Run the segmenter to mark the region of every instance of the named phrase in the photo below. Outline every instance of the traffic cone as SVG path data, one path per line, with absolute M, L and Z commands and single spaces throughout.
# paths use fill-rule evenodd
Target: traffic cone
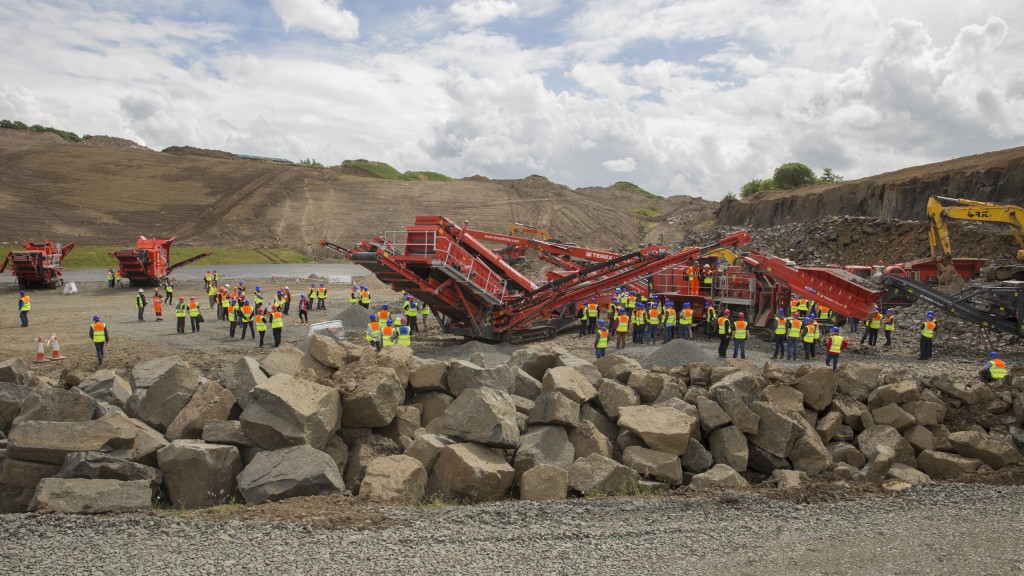
M 52 342 L 52 351 L 50 359 L 54 361 L 63 360 L 64 358 L 61 354 L 58 341 L 56 335 L 52 333 L 50 341 Z
M 36 357 L 34 362 L 39 363 L 44 363 L 48 361 L 45 354 L 44 347 L 43 339 L 40 337 L 38 337 L 37 342 L 37 350 Z

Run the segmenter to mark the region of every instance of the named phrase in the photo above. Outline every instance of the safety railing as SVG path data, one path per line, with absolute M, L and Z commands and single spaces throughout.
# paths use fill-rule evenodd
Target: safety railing
M 716 300 L 729 303 L 742 304 L 753 304 L 756 297 L 756 278 L 749 274 L 727 274 L 714 277 L 714 290 Z
M 454 242 L 445 237 L 438 237 L 436 245 L 436 257 L 440 264 L 450 271 L 455 273 L 466 281 L 492 297 L 498 303 L 505 299 L 507 282 L 487 265 Z

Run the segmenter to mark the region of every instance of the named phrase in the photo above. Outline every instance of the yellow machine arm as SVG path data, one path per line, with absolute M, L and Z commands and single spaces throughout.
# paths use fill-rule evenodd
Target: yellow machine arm
M 997 204 L 964 199 L 933 196 L 928 199 L 927 210 L 930 224 L 929 229 L 929 240 L 933 259 L 938 261 L 952 259 L 952 252 L 949 229 L 944 219 L 964 220 L 1006 224 L 1010 226 L 1011 231 L 1019 246 L 1016 258 L 1024 263 L 1024 209 L 1018 206 Z M 956 204 L 947 207 L 943 202 Z M 936 253 L 941 249 L 941 254 Z
M 547 241 L 552 241 L 553 237 L 547 230 L 518 223 L 512 223 L 510 226 L 510 235 L 514 237 L 517 233 L 540 236 Z

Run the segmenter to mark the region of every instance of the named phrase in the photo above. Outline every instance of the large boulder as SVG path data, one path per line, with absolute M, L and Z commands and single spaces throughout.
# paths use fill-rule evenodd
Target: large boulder
M 200 508 L 213 506 L 235 499 L 238 494 L 236 478 L 242 469 L 241 457 L 237 448 L 233 446 L 209 444 L 196 440 L 177 440 L 157 452 L 159 468 L 164 473 L 164 482 L 173 505 L 188 508 Z
M 133 444 L 126 443 L 111 451 L 110 455 L 151 466 L 157 466 L 157 451 L 170 443 L 161 433 L 140 420 L 129 417 L 122 412 L 112 412 L 104 416 L 99 420 L 113 426 L 119 430 L 118 434 L 127 437 L 134 436 L 135 440 Z
M 749 404 L 760 399 L 760 395 L 764 382 L 758 375 L 748 370 L 740 370 L 730 366 L 728 373 L 724 373 L 722 377 L 716 381 L 709 389 L 713 397 L 717 398 L 716 391 L 725 388 L 732 390 L 744 404 Z M 716 380 L 713 375 L 711 380 Z
M 575 369 L 567 366 L 559 366 L 550 369 L 545 373 L 542 382 L 542 392 L 547 393 L 557 392 L 562 394 L 577 403 L 582 404 L 597 396 L 597 389 L 585 376 Z
M 819 412 L 825 410 L 831 403 L 837 388 L 837 379 L 836 374 L 830 367 L 823 367 L 812 371 L 798 379 L 795 388 L 803 394 L 805 406 Z
M 515 371 L 510 365 L 501 365 L 490 368 L 484 368 L 470 362 L 459 360 L 452 360 L 448 367 L 447 376 L 448 387 L 456 397 L 460 396 L 465 390 L 487 388 L 504 392 L 509 394 L 513 392 L 515 384 Z
M 948 438 L 954 449 L 958 454 L 965 457 L 979 459 L 994 469 L 999 469 L 1008 465 L 1020 463 L 1022 459 L 1020 451 L 1012 444 L 1012 440 L 1000 440 L 976 430 L 949 433 Z
M 303 444 L 271 451 L 259 452 L 237 477 L 238 487 L 247 503 L 252 504 L 298 496 L 326 495 L 344 490 L 344 482 L 335 462 L 329 455 L 308 445 Z
M 568 471 L 558 467 L 543 465 L 532 468 L 524 473 L 519 480 L 519 496 L 521 500 L 541 501 L 548 500 L 563 500 L 567 497 L 568 485 Z
M 628 430 L 642 439 L 649 448 L 677 455 L 686 453 L 691 434 L 695 431 L 699 432 L 699 423 L 696 417 L 671 407 L 633 406 L 620 409 L 619 426 Z
M 184 439 L 198 439 L 202 437 L 204 425 L 209 420 L 226 420 L 236 402 L 234 395 L 214 381 L 204 380 L 198 387 L 190 400 L 167 428 L 166 436 L 169 440 Z
M 292 344 L 286 343 L 274 349 L 260 364 L 261 368 L 271 377 L 281 374 L 292 376 L 298 376 L 307 369 L 312 369 L 319 378 L 328 378 L 334 373 L 333 369 L 321 363 L 309 354 L 304 353 Z
M 529 399 L 534 400 L 542 393 L 542 383 L 538 380 L 520 368 L 516 367 L 514 368 L 515 382 L 513 390 L 513 394 Z
M 417 367 L 410 372 L 409 387 L 415 392 L 438 392 L 448 390 L 447 378 L 448 363 L 437 360 L 423 360 Z
M 516 408 L 509 393 L 490 388 L 468 388 L 454 401 L 446 412 L 442 429 L 444 434 L 469 442 L 475 442 L 495 447 L 514 447 L 519 443 L 520 435 L 516 417 Z
M 821 472 L 833 464 L 827 448 L 813 427 L 806 420 L 800 419 L 797 422 L 801 429 L 802 433 L 795 442 L 787 457 L 791 463 L 794 470 L 801 471 L 813 476 Z
M 729 425 L 731 422 L 729 415 L 713 400 L 707 397 L 699 396 L 695 400 L 699 415 L 701 426 L 705 433 L 709 433 L 713 430 Z
M 750 470 L 764 474 L 770 474 L 779 469 L 791 469 L 792 465 L 787 459 L 778 457 L 769 453 L 761 448 L 748 441 L 748 449 L 749 453 L 747 466 L 749 471 Z
M 915 425 L 908 428 L 902 432 L 903 436 L 914 449 L 918 453 L 925 450 L 936 450 L 936 441 L 935 436 L 927 427 L 920 425 Z
M 559 354 L 554 367 L 567 367 L 575 370 L 586 378 L 591 384 L 595 388 L 601 384 L 603 378 L 599 370 L 595 367 L 593 363 L 566 352 Z
M 317 333 L 310 338 L 308 348 L 308 355 L 321 364 L 329 368 L 337 369 L 341 368 L 347 364 L 349 359 L 346 350 L 333 338 Z
M 870 458 L 878 446 L 883 445 L 890 447 L 895 453 L 895 461 L 917 469 L 917 464 L 914 454 L 914 450 L 895 428 L 885 425 L 876 425 L 870 427 L 857 436 L 857 446 L 866 457 Z
M 566 430 L 560 426 L 546 425 L 531 427 L 520 439 L 519 446 L 516 451 L 513 465 L 516 479 L 520 478 L 526 471 L 537 466 L 546 465 L 567 469 L 571 466 L 574 459 L 574 446 L 569 442 Z
M 613 380 L 605 379 L 600 386 L 598 390 L 598 400 L 606 415 L 614 419 L 619 418 L 619 408 L 627 406 L 635 406 L 640 404 L 640 396 L 635 390 L 618 382 Z
M 580 407 L 579 412 L 579 422 L 587 421 L 592 423 L 597 429 L 603 435 L 611 441 L 615 440 L 619 433 L 619 428 L 615 423 L 598 409 L 588 403 Z
M 369 354 L 363 355 L 360 359 L 360 366 L 375 366 L 383 368 L 389 368 L 395 371 L 397 377 L 403 388 L 408 385 L 413 362 L 414 358 L 411 347 L 405 346 L 391 346 L 384 349 L 379 354 Z
M 935 389 L 940 391 L 950 397 L 956 399 L 965 404 L 970 405 L 977 404 L 980 400 L 979 396 L 966 384 L 962 382 L 954 382 L 948 374 L 936 374 L 927 380 L 927 385 Z
M 750 442 L 776 457 L 786 458 L 789 454 L 800 435 L 801 426 L 794 418 L 777 410 L 774 406 L 758 401 L 751 404 L 749 408 L 758 420 L 758 428 L 756 432 L 749 435 Z
M 13 428 L 8 439 L 8 458 L 58 464 L 63 463 L 65 456 L 71 452 L 94 451 L 104 449 L 131 449 L 135 447 L 137 432 L 117 426 L 105 419 L 82 422 L 65 422 L 31 421 L 24 422 Z
M 932 426 L 940 424 L 944 421 L 945 415 L 947 410 L 946 405 L 941 402 L 925 400 L 907 402 L 901 405 L 902 409 L 913 418 L 918 425 L 927 426 Z
M 528 416 L 529 425 L 538 424 L 555 424 L 567 427 L 574 427 L 578 425 L 581 411 L 580 405 L 564 395 L 557 392 L 542 393 L 536 398 L 535 403 Z
M 95 372 L 80 382 L 78 386 L 79 390 L 96 400 L 120 407 L 124 407 L 132 393 L 131 385 L 112 370 L 105 369 Z
M 631 446 L 624 450 L 622 456 L 622 463 L 636 471 L 642 476 L 651 478 L 674 486 L 681 485 L 683 480 L 681 459 L 677 456 L 669 453 L 661 452 L 638 446 Z
M 234 445 L 241 447 L 248 447 L 253 445 L 252 440 L 245 434 L 240 421 L 234 420 L 207 420 L 202 431 L 202 440 L 209 443 Z
M 163 476 L 160 470 L 152 467 L 111 456 L 101 452 L 79 452 L 66 455 L 62 468 L 53 476 L 61 478 L 104 479 L 126 481 L 143 480 L 147 481 L 154 492 L 158 490 L 163 481 Z
M 903 380 L 898 382 L 880 386 L 871 392 L 868 397 L 868 405 L 874 408 L 878 408 L 893 403 L 901 404 L 902 403 L 921 400 L 921 395 L 920 390 L 916 382 L 912 380 Z
M 827 446 L 831 458 L 834 463 L 838 463 L 842 462 L 850 465 L 858 469 L 863 467 L 867 461 L 866 458 L 857 448 L 850 444 L 842 442 L 833 442 Z M 895 459 L 895 454 L 893 451 L 893 456 Z
M 432 434 L 422 434 L 415 438 L 412 444 L 405 450 L 405 454 L 418 460 L 422 465 L 427 473 L 430 473 L 443 448 L 455 442 L 446 437 Z
M 31 511 L 50 512 L 68 514 L 95 514 L 140 512 L 149 510 L 151 505 L 152 491 L 149 482 L 144 480 L 126 481 L 107 479 L 81 479 L 47 478 L 40 482 L 29 507 Z
M 881 365 L 876 364 L 855 362 L 856 363 L 845 363 L 837 373 L 837 379 L 838 389 L 842 392 L 861 402 L 866 401 L 869 395 L 879 384 L 879 377 L 881 373 Z
M 574 449 L 574 454 L 573 461 L 577 458 L 585 457 L 593 453 L 597 453 L 610 458 L 613 456 L 613 447 L 611 442 L 596 426 L 592 421 L 581 420 L 578 426 L 570 432 L 568 438 Z
M 426 493 L 440 498 L 482 502 L 497 501 L 504 497 L 512 485 L 515 471 L 509 466 L 500 452 L 479 444 L 469 443 L 460 443 L 444 447 L 429 476 Z
M 614 495 L 634 493 L 637 489 L 639 481 L 639 475 L 636 471 L 609 458 L 596 454 L 575 460 L 569 470 L 569 485 L 573 490 L 586 495 Z
M 186 361 L 176 357 L 155 359 L 142 365 L 153 364 L 150 370 L 144 371 L 142 376 L 138 376 L 139 366 L 133 369 L 133 387 L 136 391 L 141 388 L 147 390 L 138 406 L 137 417 L 158 430 L 165 431 L 181 410 L 186 406 L 199 384 L 199 377 Z M 149 387 L 142 388 L 141 383 L 146 383 Z
M 323 448 L 330 437 L 338 429 L 341 403 L 337 390 L 280 373 L 254 388 L 254 400 L 243 412 L 240 418 L 243 430 L 256 446 L 270 450 L 307 443 L 315 448 Z
M 220 383 L 226 389 L 230 390 L 235 397 L 237 402 L 243 409 L 248 407 L 252 402 L 255 388 L 267 381 L 268 377 L 262 370 L 258 361 L 248 356 L 244 356 L 236 361 L 226 366 L 222 372 Z
M 710 449 L 715 462 L 727 465 L 738 472 L 746 472 L 749 454 L 746 436 L 733 425 L 713 430 L 709 439 Z
M 653 373 L 646 370 L 635 370 L 631 372 L 626 385 L 638 393 L 642 403 L 652 403 L 658 398 L 669 381 L 669 377 L 664 374 Z
M 861 402 L 840 396 L 835 398 L 833 402 L 835 408 L 842 416 L 843 424 L 850 427 L 855 431 L 861 431 L 874 425 L 874 420 L 867 406 Z
M 375 459 L 367 467 L 360 489 L 360 495 L 372 501 L 411 505 L 418 503 L 423 497 L 427 485 L 428 475 L 420 460 L 407 455 L 394 455 Z
M 0 382 L 0 432 L 6 433 L 9 430 L 15 419 L 21 412 L 22 403 L 31 393 L 31 389 L 20 385 L 8 382 Z
M 786 413 L 794 413 L 799 414 L 804 412 L 804 394 L 794 387 L 783 385 L 769 385 L 762 390 L 761 395 L 761 401 L 771 405 L 777 410 Z
M 362 481 L 369 466 L 372 462 L 379 458 L 396 455 L 402 452 L 401 447 L 389 438 L 375 434 L 354 440 L 351 445 L 351 449 L 348 453 L 343 476 L 346 487 L 354 494 L 359 494 Z
M 694 474 L 705 472 L 713 466 L 714 462 L 711 452 L 706 448 L 695 438 L 690 438 L 687 451 L 681 458 L 682 465 L 687 472 Z
M 956 479 L 962 475 L 975 472 L 983 464 L 982 460 L 942 452 L 925 450 L 917 458 L 918 469 L 933 479 Z
M 25 386 L 28 385 L 29 375 L 29 370 L 28 365 L 22 358 L 10 358 L 0 363 L 0 382 L 7 382 Z
M 554 346 L 546 345 L 544 346 L 531 346 L 515 350 L 508 361 L 508 365 L 518 367 L 535 379 L 540 381 L 548 369 L 558 365 L 559 356 L 564 350 Z
M 419 407 L 421 417 L 421 425 L 425 427 L 431 423 L 435 419 L 443 417 L 454 398 L 443 392 L 427 392 L 425 393 L 417 394 L 408 401 L 407 405 Z
M 736 471 L 724 464 L 717 464 L 706 472 L 693 476 L 690 486 L 696 490 L 731 489 L 740 489 L 749 488 L 749 482 L 745 479 Z
M 871 410 L 872 418 L 876 425 L 888 425 L 893 427 L 902 432 L 904 430 L 916 424 L 914 417 L 904 410 L 898 404 L 892 403 Z
M 357 370 L 347 371 L 343 377 L 341 385 L 341 400 L 343 407 L 341 418 L 341 425 L 347 428 L 377 428 L 387 426 L 398 413 L 398 408 L 405 399 L 404 387 L 393 369 L 374 366 L 360 366 Z
M 603 378 L 615 380 L 624 385 L 628 380 L 630 375 L 633 371 L 642 369 L 641 364 L 636 360 L 630 357 L 620 354 L 612 354 L 596 360 L 593 364 Z
M 20 414 L 12 421 L 15 428 L 20 423 L 28 421 L 48 421 L 79 422 L 91 420 L 96 410 L 97 405 L 96 401 L 76 388 L 67 391 L 59 388 L 42 387 L 33 388 L 31 393 L 22 400 Z
M 758 433 L 759 418 L 748 406 L 741 395 L 735 391 L 732 387 L 718 383 L 711 390 L 711 396 L 729 417 L 732 423 L 745 434 L 754 434 Z

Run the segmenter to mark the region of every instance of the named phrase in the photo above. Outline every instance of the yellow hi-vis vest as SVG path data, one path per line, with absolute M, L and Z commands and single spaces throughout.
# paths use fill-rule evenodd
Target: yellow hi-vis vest
M 734 324 L 734 330 L 733 335 L 735 339 L 741 340 L 746 339 L 747 335 L 747 327 L 748 323 L 744 320 L 737 320 Z
M 595 348 L 607 348 L 609 331 L 604 329 L 597 330 L 598 338 Z
M 812 323 L 811 323 L 806 326 L 806 331 L 804 336 L 803 341 L 808 343 L 813 342 L 817 339 L 817 325 Z
M 868 327 L 872 329 L 877 329 L 881 326 L 882 314 L 877 313 L 869 319 Z
M 93 342 L 98 343 L 102 343 L 106 341 L 106 337 L 105 324 L 97 322 L 92 325 L 93 335 Z
M 836 334 L 831 337 L 831 345 L 829 348 L 828 353 L 833 354 L 840 354 L 842 349 L 842 344 L 844 340 L 842 337 Z
M 665 312 L 665 326 L 672 326 L 676 325 L 677 321 L 677 314 L 674 308 L 668 308 Z
M 895 317 L 891 315 L 886 317 L 885 322 L 885 331 L 894 331 L 895 327 Z
M 599 312 L 598 307 L 596 303 L 590 303 L 587 307 L 588 318 L 596 318 Z
M 380 324 L 374 320 L 373 322 L 368 323 L 366 333 L 366 341 L 372 342 L 377 340 L 381 337 Z
M 928 338 L 933 338 L 936 325 L 936 323 L 932 321 L 927 321 L 923 323 L 921 332 L 921 336 Z
M 680 318 L 679 325 L 691 325 L 693 317 L 693 309 L 684 309 L 680 314 Z
M 359 296 L 357 291 L 353 290 L 351 292 L 350 290 L 350 295 L 349 299 L 350 303 L 355 304 L 359 302 Z
M 645 324 L 645 317 L 646 315 L 644 311 L 640 309 L 634 309 L 633 316 L 633 321 L 634 325 L 639 326 Z
M 718 335 L 726 335 L 726 327 L 730 322 L 728 318 L 722 317 L 718 319 Z
M 649 323 L 655 325 L 659 324 L 659 317 L 660 313 L 658 308 L 653 308 L 649 313 Z
M 178 318 L 184 318 L 186 315 L 186 306 L 184 302 L 180 302 L 176 305 L 175 312 L 175 316 Z
M 280 311 L 272 312 L 271 319 L 271 328 L 283 328 L 283 317 Z
M 385 326 L 382 330 L 382 343 L 384 347 L 390 346 L 394 344 L 393 336 L 394 330 L 392 326 Z
M 775 330 L 775 335 L 782 335 L 786 334 L 786 325 L 785 327 L 786 322 L 785 318 L 781 317 L 775 317 L 777 324 Z
M 793 338 L 800 338 L 800 330 L 802 326 L 802 322 L 799 320 L 794 318 L 791 322 L 790 331 L 789 329 L 788 337 Z
M 1005 378 L 1007 376 L 1006 363 L 1000 359 L 993 359 L 990 366 L 989 371 L 991 377 L 997 380 Z
M 398 329 L 397 344 L 407 346 L 411 346 L 411 332 L 407 326 L 403 326 Z
M 267 330 L 267 326 L 263 314 L 256 314 L 255 317 L 256 329 L 260 332 L 264 332 Z
M 371 300 L 371 296 L 369 292 L 370 291 L 362 291 L 360 297 L 360 302 L 363 304 L 369 304 Z
M 618 317 L 618 322 L 616 326 L 616 333 L 623 333 L 628 331 L 629 317 L 625 314 L 620 314 Z
M 21 297 L 21 305 L 20 310 L 26 312 L 30 311 L 31 307 L 30 300 L 29 296 L 25 295 L 25 296 Z

